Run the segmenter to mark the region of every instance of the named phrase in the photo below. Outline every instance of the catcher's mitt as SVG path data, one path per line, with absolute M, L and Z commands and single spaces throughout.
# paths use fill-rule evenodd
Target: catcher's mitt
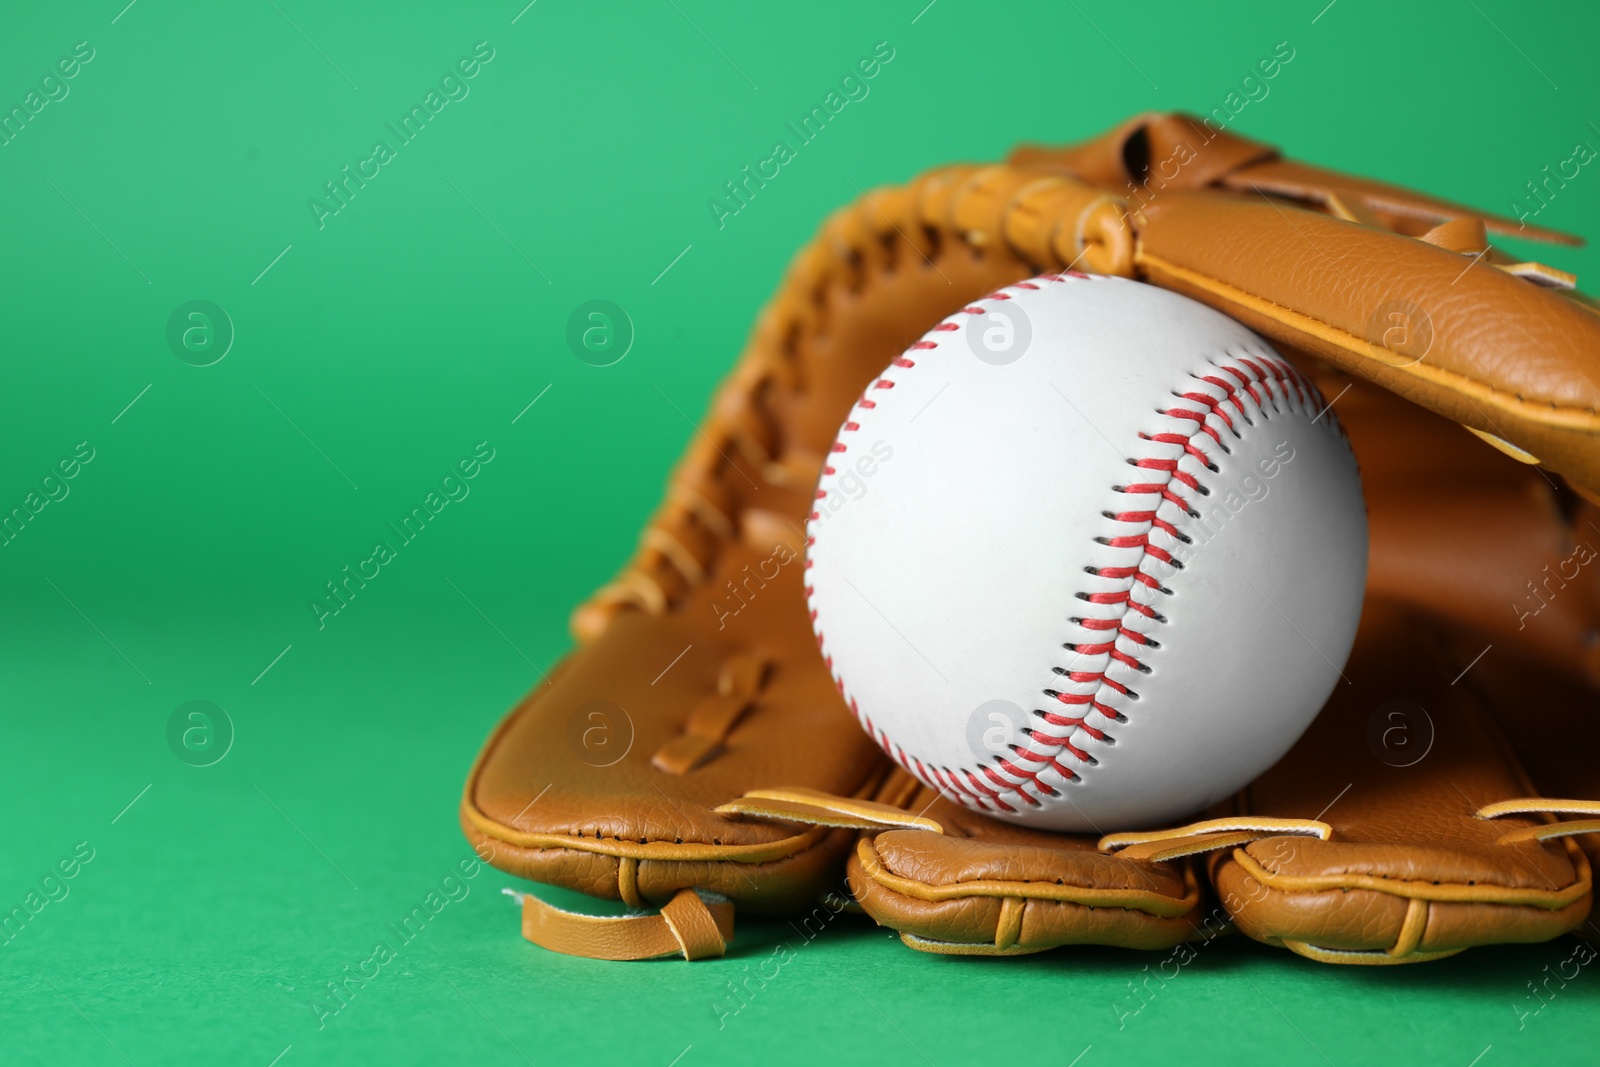
M 1600 813 L 1580 803 L 1541 802 L 1495 726 L 1527 718 L 1528 699 L 1590 703 L 1600 674 L 1594 569 L 1567 578 L 1530 621 L 1503 606 L 1527 601 L 1522 583 L 1600 539 L 1591 502 L 1600 496 L 1600 322 L 1563 273 L 1491 250 L 1483 235 L 1515 224 L 1402 190 L 1289 162 L 1270 149 L 1180 116 L 1143 116 L 1077 149 L 1021 149 L 1004 165 L 947 167 L 837 213 L 797 259 L 682 465 L 632 564 L 573 618 L 581 648 L 497 728 L 469 775 L 461 808 L 466 834 L 511 873 L 662 911 L 613 919 L 581 917 L 525 897 L 524 934 L 549 948 L 611 958 L 720 954 L 731 932 L 732 908 L 797 911 L 835 884 L 845 859 L 859 903 L 916 948 L 1005 954 L 1085 941 L 1155 948 L 1214 934 L 1229 913 L 1248 935 L 1336 961 L 1420 959 L 1484 942 L 1549 938 L 1581 923 L 1590 905 L 1590 866 L 1571 838 L 1598 826 L 1553 815 Z M 1086 839 L 1017 830 L 962 809 L 890 767 L 841 702 L 804 615 L 802 530 L 831 438 L 865 383 L 930 324 L 1001 285 L 1063 267 L 1123 275 L 1174 289 L 1218 308 L 1263 334 L 1320 381 L 1343 417 L 1367 478 L 1372 524 L 1371 609 L 1339 694 L 1298 749 L 1215 819 L 1167 832 Z M 1382 705 L 1399 698 L 1426 709 L 1438 738 L 1420 763 L 1394 756 Z M 1529 757 L 1545 788 L 1585 797 L 1600 794 L 1588 762 Z M 618 759 L 584 745 L 591 733 L 615 743 L 624 725 L 633 743 Z M 1197 868 L 1206 852 L 1220 901 L 1207 902 Z M 729 587 L 749 595 L 736 620 L 719 605 Z

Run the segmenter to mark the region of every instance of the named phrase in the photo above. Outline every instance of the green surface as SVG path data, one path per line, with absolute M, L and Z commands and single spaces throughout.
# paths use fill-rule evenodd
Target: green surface
M 0 106 L 55 94 L 0 151 L 5 337 L 0 511 L 56 495 L 0 551 L 1 902 L 8 910 L 55 894 L 0 947 L 0 1061 L 22 1063 L 679 1062 L 1131 1062 L 1498 1064 L 1592 1059 L 1600 1033 L 1600 969 L 1553 981 L 1576 943 L 1482 950 L 1432 966 L 1365 970 L 1323 967 L 1248 943 L 1215 943 L 1163 982 L 1159 957 L 1096 949 L 988 962 L 920 957 L 861 920 L 839 918 L 812 941 L 784 922 L 745 921 L 727 960 L 614 965 L 550 955 L 523 942 L 499 872 L 446 881 L 469 854 L 454 815 L 462 776 L 491 724 L 567 647 L 566 612 L 623 561 L 695 419 L 793 252 L 853 192 L 959 158 L 994 159 L 1017 140 L 1078 140 L 1144 108 L 1223 108 L 1255 65 L 1286 41 L 1294 55 L 1233 126 L 1309 159 L 1504 211 L 1581 141 L 1600 146 L 1594 8 L 1481 0 L 1415 6 L 1350 0 L 1166 10 L 1159 4 L 829 3 L 778 9 L 682 0 L 589 7 L 558 0 L 432 5 L 106 1 L 0 13 Z M 894 55 L 826 130 L 720 230 L 707 202 L 882 41 Z M 309 605 L 431 493 L 460 493 L 337 614 L 320 620 Z M 638 335 L 624 360 L 602 368 L 575 359 L 565 341 L 569 313 L 594 298 L 624 307 Z M 203 768 L 179 761 L 167 738 L 173 712 L 196 699 L 222 707 L 235 735 L 223 759 Z M 237 335 L 219 363 L 168 348 L 168 317 L 194 299 L 223 307 Z M 408 145 L 387 131 L 482 40 L 494 54 Z M 1600 236 L 1600 177 L 1582 168 L 1537 221 Z M 335 1015 L 313 1007 L 382 942 L 399 950 Z M 374 176 L 321 225 L 307 203 L 348 164 Z M 432 891 L 448 902 L 407 944 L 391 929 Z M 65 83 L 39 81 L 84 40 L 94 55 Z M 494 456 L 468 483 L 442 480 L 483 441 Z M 1597 266 L 1593 251 L 1554 250 L 1548 260 L 1579 273 Z M 727 985 L 761 973 L 739 1011 Z M 394 158 L 365 165 L 381 137 Z

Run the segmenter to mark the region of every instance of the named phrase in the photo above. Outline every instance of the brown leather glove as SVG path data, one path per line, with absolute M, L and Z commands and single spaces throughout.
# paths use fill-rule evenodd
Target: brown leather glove
M 470 773 L 462 803 L 463 828 L 479 850 L 510 872 L 662 912 L 594 920 L 524 898 L 524 934 L 549 947 L 612 958 L 720 954 L 731 931 L 731 907 L 794 912 L 833 886 L 849 853 L 851 883 L 864 908 L 928 950 L 1009 952 L 1084 941 L 1156 947 L 1208 932 L 1190 856 L 1206 851 L 1233 863 L 1243 849 L 1315 865 L 1311 845 L 1337 847 L 1358 828 L 1288 792 L 1217 823 L 1104 842 L 1016 831 L 955 808 L 896 774 L 841 704 L 803 609 L 803 529 L 818 471 L 839 423 L 868 380 L 933 322 L 999 286 L 1064 266 L 1134 277 L 1185 293 L 1241 319 L 1310 371 L 1336 369 L 1409 420 L 1436 426 L 1465 465 L 1548 478 L 1567 518 L 1575 492 L 1600 500 L 1600 321 L 1562 273 L 1488 250 L 1483 227 L 1510 233 L 1514 224 L 1388 186 L 1312 168 L 1184 116 L 1150 115 L 1075 149 L 1021 149 L 1004 165 L 947 167 L 838 211 L 800 254 L 690 448 L 631 565 L 575 614 L 580 649 L 501 723 Z M 1226 862 L 1213 862 L 1223 902 L 1251 935 L 1342 952 L 1431 953 L 1485 940 L 1554 935 L 1588 909 L 1588 868 L 1572 845 L 1531 839 L 1485 855 L 1551 876 L 1556 894 L 1522 904 L 1558 918 L 1504 932 L 1463 920 L 1469 935 L 1428 939 L 1429 911 L 1406 904 L 1394 939 L 1372 944 L 1322 933 L 1361 916 L 1317 920 L 1308 930 L 1250 923 L 1267 891 L 1231 892 Z M 1489 596 L 1455 595 L 1423 582 L 1378 588 L 1384 506 L 1373 502 L 1374 590 L 1439 621 L 1440 642 L 1472 634 Z M 1450 818 L 1531 793 L 1511 757 L 1481 735 L 1458 741 L 1476 790 Z M 1506 638 L 1507 654 L 1558 661 L 1592 684 L 1597 658 L 1592 639 L 1577 636 L 1570 647 Z M 1447 835 L 1408 836 L 1412 813 L 1395 809 L 1382 839 L 1426 865 L 1461 844 Z M 1538 838 L 1554 816 L 1519 812 L 1483 825 Z M 1467 547 L 1454 577 L 1497 568 L 1495 554 Z M 1291 913 L 1327 892 L 1280 879 Z M 1458 482 L 1446 499 L 1467 510 L 1473 489 Z M 1358 459 L 1385 452 L 1378 428 Z M 1444 809 L 1401 792 L 1432 820 Z M 1365 779 L 1339 801 L 1353 811 Z
M 1582 746 L 1585 731 L 1595 737 L 1595 642 L 1600 619 L 1600 569 L 1577 565 L 1600 541 L 1595 510 L 1535 468 L 1463 443 L 1457 427 L 1361 382 L 1338 405 L 1363 469 L 1372 537 L 1367 602 L 1346 678 L 1297 747 L 1235 800 L 1228 813 L 1319 819 L 1333 828 L 1329 840 L 1254 842 L 1209 857 L 1216 890 L 1239 902 L 1234 920 L 1250 936 L 1329 962 L 1388 963 L 1430 959 L 1484 943 L 1543 940 L 1582 927 L 1591 907 L 1590 861 L 1576 836 L 1600 828 L 1600 780 Z M 1528 584 L 1545 580 L 1546 566 L 1554 576 L 1542 602 Z M 1541 789 L 1547 796 L 1590 798 L 1588 803 L 1536 799 Z M 1525 752 L 1532 778 L 1517 758 Z

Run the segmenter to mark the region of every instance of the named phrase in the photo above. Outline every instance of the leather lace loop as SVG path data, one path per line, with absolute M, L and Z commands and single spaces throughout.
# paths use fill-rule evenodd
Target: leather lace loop
M 624 961 L 680 955 L 689 960 L 723 956 L 734 931 L 734 904 L 719 895 L 699 890 L 681 889 L 657 913 L 611 917 L 586 915 L 561 909 L 530 894 L 521 895 L 523 936 L 529 941 L 551 951 L 588 958 Z
M 740 798 L 715 808 L 719 814 L 736 817 L 760 818 L 819 826 L 865 829 L 920 829 L 943 835 L 943 827 L 936 821 L 891 805 L 855 798 L 842 797 L 811 789 L 753 789 Z
M 1487 820 L 1514 814 L 1534 814 L 1550 816 L 1561 814 L 1593 815 L 1598 818 L 1579 820 L 1554 820 L 1511 831 L 1501 838 L 1501 844 L 1511 844 L 1528 841 L 1541 841 L 1564 837 L 1600 832 L 1600 801 L 1555 799 L 1534 797 L 1506 800 L 1484 806 L 1475 813 L 1475 818 Z
M 745 654 L 731 657 L 723 663 L 719 673 L 716 691 L 708 695 L 690 714 L 683 733 L 673 738 L 654 754 L 651 762 L 661 772 L 676 775 L 685 774 L 713 756 L 744 715 L 755 705 L 767 675 L 770 660 L 758 654 Z
M 1126 859 L 1139 859 L 1158 862 L 1241 845 L 1265 838 L 1281 836 L 1312 836 L 1328 841 L 1334 832 L 1329 824 L 1314 820 L 1268 817 L 1235 817 L 1200 821 L 1181 827 L 1157 831 L 1108 834 L 1098 844 L 1100 852 L 1114 852 Z

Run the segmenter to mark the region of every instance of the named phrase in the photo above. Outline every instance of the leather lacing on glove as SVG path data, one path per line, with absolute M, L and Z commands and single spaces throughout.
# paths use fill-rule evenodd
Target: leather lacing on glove
M 524 938 L 549 950 L 565 954 L 614 961 L 628 961 L 679 955 L 688 960 L 722 956 L 733 936 L 734 905 L 724 897 L 703 890 L 682 889 L 656 913 L 610 917 L 588 915 L 560 909 L 530 894 L 509 893 L 522 905 L 522 929 Z
M 793 394 L 799 376 L 791 329 L 788 343 L 756 345 L 757 360 L 745 363 L 716 398 L 710 420 L 671 479 L 666 499 L 645 530 L 636 556 L 615 580 L 597 591 L 573 616 L 573 632 L 583 642 L 598 635 L 619 610 L 638 609 L 658 615 L 669 610 L 684 592 L 707 581 L 721 545 L 742 535 L 769 540 L 784 534 L 784 518 L 770 513 L 750 514 L 748 497 L 766 488 L 809 491 L 821 467 L 821 458 L 782 440 L 779 422 L 771 408 L 781 394 Z
M 566 911 L 530 895 L 521 896 L 524 937 L 553 951 L 611 960 L 632 960 L 679 954 L 689 960 L 723 955 L 733 935 L 734 907 L 729 901 L 713 893 L 684 889 L 655 914 L 597 917 Z M 1169 829 L 1109 834 L 1099 839 L 1099 851 L 1127 860 L 1162 863 L 1288 835 L 1333 840 L 1334 829 L 1325 822 L 1292 818 L 1240 817 L 1208 819 Z M 716 810 L 731 818 L 759 818 L 806 825 L 874 831 L 909 830 L 945 834 L 939 822 L 894 805 L 838 796 L 807 789 L 754 790 Z M 1473 818 L 1488 820 L 1510 815 L 1536 815 L 1545 821 L 1508 832 L 1501 839 L 1505 845 L 1600 833 L 1600 801 L 1518 798 L 1480 807 Z M 1285 942 L 1296 953 L 1326 962 L 1383 964 L 1441 958 L 1458 952 L 1416 953 L 1427 915 L 1426 899 L 1491 899 L 1493 889 L 1446 886 L 1415 898 L 1398 942 L 1386 952 L 1356 952 L 1328 949 L 1301 942 Z M 952 896 L 1000 896 L 1006 901 L 993 949 L 1004 955 L 1017 941 L 1026 897 L 1016 895 L 1015 884 L 979 882 L 952 885 Z M 1105 905 L 1114 894 L 1088 887 L 1045 887 L 1042 897 Z M 879 864 L 865 840 L 857 850 L 870 877 L 892 884 L 896 877 Z M 1592 888 L 1587 875 L 1564 895 L 1587 893 Z M 1557 814 L 1596 816 L 1581 820 L 1557 820 Z M 1275 877 L 1261 870 L 1257 876 L 1268 885 Z
M 1324 962 L 1382 964 L 1425 961 L 1455 955 L 1463 949 L 1419 953 L 1431 901 L 1456 901 L 1560 907 L 1592 892 L 1592 875 L 1584 853 L 1569 843 L 1567 848 L 1581 876 L 1564 890 L 1530 892 L 1507 886 L 1375 881 L 1373 887 L 1409 899 L 1405 921 L 1394 944 L 1384 951 L 1359 951 L 1332 949 L 1286 938 L 1283 945 L 1298 954 Z M 1310 890 L 1349 887 L 1360 878 L 1353 871 L 1341 875 L 1337 885 L 1313 884 L 1316 880 L 1270 873 L 1239 846 L 1276 835 L 1267 824 L 1282 824 L 1282 832 L 1304 834 L 1326 841 L 1335 839 L 1331 825 L 1304 819 L 1210 819 L 1170 830 L 1106 835 L 1099 844 L 1102 850 L 1159 862 L 1232 848 L 1234 860 L 1245 866 L 1258 884 L 1269 889 Z M 1532 797 L 1508 799 L 1482 806 L 1471 817 L 1487 821 L 1511 815 L 1533 815 L 1541 822 L 1505 832 L 1497 843 L 1508 846 L 1600 833 L 1600 818 L 1560 820 L 1557 815 L 1600 815 L 1600 801 Z

